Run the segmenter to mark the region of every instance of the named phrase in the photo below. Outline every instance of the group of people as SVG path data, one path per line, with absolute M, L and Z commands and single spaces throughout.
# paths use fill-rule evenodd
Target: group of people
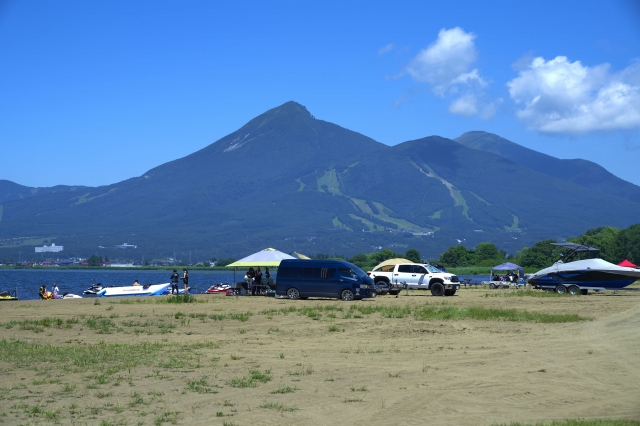
M 178 273 L 176 269 L 174 269 L 171 278 L 171 295 L 178 295 L 179 291 L 178 284 L 180 279 L 182 279 L 184 287 L 184 293 L 187 294 L 188 290 L 188 285 L 189 275 L 187 269 L 183 269 L 183 276 L 180 278 Z
M 259 294 L 262 289 L 262 281 L 263 275 L 259 266 L 254 270 L 251 266 L 245 276 L 245 281 L 247 281 L 249 289 L 248 289 L 250 294 L 253 295 Z M 264 276 L 268 283 L 270 276 L 269 268 L 265 266 L 265 271 Z
M 503 276 L 493 275 L 492 280 L 493 281 L 503 281 L 508 282 L 517 283 L 519 279 L 519 274 L 515 271 L 508 271 L 507 275 Z
M 59 289 L 56 284 L 57 283 L 54 283 L 51 291 L 47 291 L 45 285 L 40 286 L 39 295 L 41 299 L 54 299 L 63 297 L 59 295 Z

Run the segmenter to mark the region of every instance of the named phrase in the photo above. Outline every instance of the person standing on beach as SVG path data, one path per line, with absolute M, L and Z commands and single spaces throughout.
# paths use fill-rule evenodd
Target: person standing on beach
M 58 296 L 59 292 L 59 288 L 58 288 L 56 283 L 54 283 L 52 289 L 52 293 L 54 297 Z
M 255 272 L 254 281 L 252 288 L 252 295 L 254 295 L 261 290 L 261 287 L 262 273 L 259 266 L 258 266 Z
M 173 295 L 175 290 L 175 295 L 179 294 L 178 288 L 178 284 L 179 276 L 176 269 L 174 269 L 172 274 L 171 277 L 171 294 Z
M 188 292 L 188 281 L 189 277 L 187 269 L 183 269 L 183 275 L 182 279 L 184 287 L 184 291 L 186 295 Z

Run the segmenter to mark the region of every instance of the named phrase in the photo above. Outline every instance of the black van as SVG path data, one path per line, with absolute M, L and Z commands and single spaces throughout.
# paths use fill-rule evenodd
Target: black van
M 291 299 L 318 297 L 339 298 L 346 301 L 371 297 L 375 297 L 376 293 L 373 281 L 366 273 L 356 266 L 348 262 L 335 260 L 310 260 L 288 259 L 282 261 L 278 267 L 276 279 L 276 296 L 286 296 Z

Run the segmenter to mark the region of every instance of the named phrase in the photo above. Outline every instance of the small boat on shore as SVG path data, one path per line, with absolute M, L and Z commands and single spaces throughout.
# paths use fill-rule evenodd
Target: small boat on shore
M 11 295 L 9 291 L 4 291 L 0 292 L 0 301 L 11 301 L 20 300 L 15 295 Z
M 170 287 L 170 283 L 166 283 L 162 284 L 150 284 L 134 286 L 106 287 L 95 294 L 100 297 L 110 297 L 133 296 L 161 296 Z
M 223 294 L 227 293 L 227 291 L 231 289 L 231 285 L 230 287 L 229 284 L 225 283 L 220 283 L 212 286 L 204 292 L 206 293 L 204 294 Z

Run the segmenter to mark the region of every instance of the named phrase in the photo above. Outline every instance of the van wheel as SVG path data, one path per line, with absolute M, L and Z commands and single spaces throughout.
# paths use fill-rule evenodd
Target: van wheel
M 300 298 L 300 296 L 299 291 L 295 288 L 289 288 L 286 293 L 288 298 L 292 300 L 295 300 Z
M 354 298 L 354 294 L 351 290 L 345 289 L 347 290 L 343 290 L 341 294 L 341 299 L 344 301 L 352 301 Z
M 580 290 L 578 286 L 573 285 L 568 288 L 568 293 L 572 295 L 576 295 L 580 293 Z
M 442 284 L 438 282 L 431 285 L 431 294 L 434 296 L 443 296 L 443 295 L 445 291 L 443 284 Z

